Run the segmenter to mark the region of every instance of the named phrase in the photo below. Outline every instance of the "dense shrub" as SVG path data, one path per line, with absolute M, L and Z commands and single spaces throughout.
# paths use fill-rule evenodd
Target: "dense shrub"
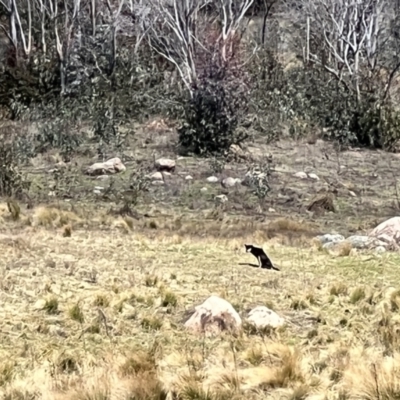
M 248 138 L 248 134 L 239 128 L 248 111 L 248 91 L 245 81 L 238 76 L 237 71 L 215 65 L 211 65 L 201 76 L 193 89 L 191 97 L 183 104 L 183 123 L 178 129 L 180 146 L 186 150 L 199 155 L 222 154 L 226 153 L 232 144 L 239 144 Z

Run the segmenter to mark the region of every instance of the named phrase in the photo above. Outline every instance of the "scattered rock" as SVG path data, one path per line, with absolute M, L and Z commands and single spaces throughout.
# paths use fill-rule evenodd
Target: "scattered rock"
M 151 175 L 150 174 L 150 179 L 153 181 L 164 181 L 163 174 L 160 172 L 156 172 Z
M 34 305 L 34 309 L 40 310 L 44 309 L 44 308 L 46 305 L 46 301 L 43 299 L 39 299 L 39 301 L 38 299 Z
M 367 248 L 371 241 L 371 240 L 368 236 L 355 235 L 348 237 L 346 240 L 350 242 L 353 248 L 360 249 L 362 249 Z
M 185 180 L 189 181 L 194 179 L 193 178 L 191 175 L 187 175 L 185 178 Z
M 253 325 L 258 328 L 263 328 L 269 326 L 276 328 L 284 325 L 285 320 L 276 313 L 268 308 L 264 306 L 258 306 L 251 310 L 246 320 Z
M 228 201 L 228 199 L 226 195 L 223 194 L 219 195 L 218 195 L 214 198 L 221 203 L 224 203 Z
M 175 169 L 176 165 L 176 161 L 171 159 L 165 158 L 161 158 L 155 161 L 155 168 L 159 171 L 164 171 L 173 172 Z
M 222 186 L 226 188 L 230 188 L 235 186 L 237 183 L 237 179 L 230 177 L 228 177 L 222 180 Z
M 97 189 L 95 189 L 94 188 L 93 193 L 97 195 L 101 195 L 102 193 L 102 191 Z
M 109 176 L 107 175 L 100 175 L 95 179 L 99 180 L 103 180 L 102 181 L 110 179 L 109 178 Z
M 393 217 L 383 222 L 373 229 L 369 235 L 370 238 L 374 238 L 386 243 L 392 247 L 397 248 L 400 244 L 400 217 Z
M 205 332 L 211 334 L 215 334 L 227 330 L 233 331 L 238 329 L 242 325 L 242 321 L 239 315 L 229 302 L 217 296 L 211 296 L 200 305 L 195 307 L 195 311 L 188 320 L 184 324 L 186 328 L 196 333 L 200 333 Z
M 204 187 L 200 189 L 200 192 L 204 192 L 203 193 L 208 191 L 208 188 L 206 187 Z
M 220 180 L 218 178 L 214 176 L 211 176 L 206 179 L 208 181 L 206 182 L 212 183 L 216 183 Z
M 337 234 L 327 234 L 323 235 L 317 236 L 317 238 L 321 243 L 322 244 L 333 243 L 337 243 L 341 242 L 345 240 L 344 236 Z
M 88 175 L 96 176 L 100 175 L 111 174 L 113 174 L 126 171 L 126 168 L 122 162 L 118 157 L 110 159 L 108 161 L 104 162 L 95 163 L 86 169 L 85 173 Z
M 308 175 L 304 172 L 300 171 L 302 172 L 298 172 L 294 174 L 295 177 L 301 179 L 307 179 L 308 177 Z
M 153 182 L 152 180 L 152 185 L 155 186 L 161 186 L 165 184 L 163 180 L 154 180 Z
M 313 180 L 318 181 L 321 179 L 315 174 L 313 173 L 310 174 L 308 174 L 308 177 Z
M 356 195 L 353 191 L 349 191 L 349 195 L 353 197 L 356 197 Z
M 274 208 L 270 208 L 269 207 L 268 212 L 273 213 L 277 212 L 276 211 Z

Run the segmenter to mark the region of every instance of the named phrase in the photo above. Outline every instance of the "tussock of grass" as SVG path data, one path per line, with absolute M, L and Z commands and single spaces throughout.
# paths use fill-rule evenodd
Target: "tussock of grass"
M 351 243 L 347 241 L 345 241 L 338 243 L 335 247 L 335 252 L 337 256 L 341 257 L 345 257 L 349 256 L 353 248 Z
M 45 303 L 44 306 L 44 310 L 49 314 L 58 314 L 59 312 L 58 305 L 59 307 L 59 302 L 57 298 L 53 296 L 49 298 L 48 298 Z
M 366 297 L 365 291 L 364 288 L 358 287 L 360 288 L 357 288 L 352 292 L 349 300 L 351 304 L 355 304 L 357 303 Z
M 335 283 L 330 289 L 330 294 L 333 296 L 346 295 L 348 291 L 348 287 L 342 282 L 338 282 L 340 283 Z
M 63 228 L 63 237 L 71 237 L 72 233 L 72 227 L 69 225 L 65 225 Z
M 146 330 L 158 330 L 162 328 L 163 322 L 160 318 L 155 316 L 150 316 L 152 317 L 146 317 L 142 319 L 141 324 L 142 328 Z
M 35 210 L 33 217 L 33 226 L 54 227 L 58 227 L 60 228 L 66 225 L 70 225 L 75 224 L 81 222 L 81 218 L 80 218 L 74 213 L 70 211 L 66 211 L 55 208 L 49 207 L 40 207 Z
M 71 319 L 80 323 L 81 325 L 84 321 L 84 315 L 79 303 L 77 303 L 69 309 L 69 315 Z
M 162 299 L 162 306 L 165 307 L 171 306 L 174 307 L 176 306 L 178 302 L 178 298 L 177 297 L 174 293 L 170 291 L 167 291 L 163 294 Z
M 158 276 L 154 275 L 147 275 L 145 278 L 145 285 L 149 287 L 153 287 L 157 285 L 159 281 L 159 280 Z

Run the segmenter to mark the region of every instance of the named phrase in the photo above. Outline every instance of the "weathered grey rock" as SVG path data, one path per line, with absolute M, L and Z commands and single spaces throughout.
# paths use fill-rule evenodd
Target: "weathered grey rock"
M 397 249 L 400 244 L 400 217 L 393 217 L 383 222 L 373 229 L 369 235 L 369 237 L 374 238 L 386 243 L 393 248 Z
M 317 235 L 317 239 L 323 244 L 330 243 L 338 243 L 345 240 L 344 236 L 337 234 L 327 234 L 318 236 Z
M 154 172 L 154 173 L 150 175 L 150 179 L 153 181 L 162 181 L 164 180 L 163 175 L 161 172 Z
M 206 182 L 212 183 L 216 183 L 220 180 L 218 178 L 214 176 L 211 176 L 206 179 L 208 181 Z
M 161 180 L 155 180 L 150 183 L 154 186 L 161 186 L 165 184 L 163 180 L 159 181 Z
M 107 160 L 106 162 L 101 162 L 95 163 L 86 169 L 85 174 L 95 176 L 109 174 L 115 174 L 121 172 L 125 172 L 126 168 L 122 162 L 118 157 Z
M 308 177 L 313 180 L 318 181 L 321 179 L 316 175 L 317 174 L 311 173 L 307 175 L 309 176 Z
M 223 194 L 219 195 L 218 194 L 215 198 L 218 202 L 223 203 L 227 202 L 228 200 L 227 196 Z
M 345 240 L 351 243 L 353 248 L 359 249 L 363 249 L 368 247 L 371 241 L 371 240 L 368 236 L 354 235 L 349 237 Z
M 237 181 L 236 179 L 231 177 L 228 177 L 222 180 L 222 186 L 226 188 L 230 188 L 234 187 L 237 183 Z
M 109 179 L 109 175 L 100 175 L 95 179 L 99 180 L 104 181 Z
M 307 179 L 308 177 L 308 176 L 305 172 L 301 171 L 296 173 L 295 172 L 294 177 L 301 179 Z
M 284 325 L 285 320 L 276 313 L 268 308 L 264 306 L 258 306 L 251 310 L 247 317 L 247 321 L 258 328 L 263 328 L 269 326 L 276 328 Z
M 176 161 L 171 159 L 165 158 L 160 158 L 155 161 L 155 168 L 159 171 L 164 171 L 173 172 L 175 169 L 176 165 Z
M 328 242 L 323 244 L 322 248 L 327 249 L 332 249 L 336 247 L 339 243 L 343 243 L 341 242 Z
M 235 331 L 242 325 L 242 321 L 239 315 L 229 302 L 217 296 L 211 296 L 200 305 L 196 306 L 194 312 L 184 325 L 188 329 L 195 333 L 201 333 L 205 332 L 209 334 L 217 334 L 225 330 Z

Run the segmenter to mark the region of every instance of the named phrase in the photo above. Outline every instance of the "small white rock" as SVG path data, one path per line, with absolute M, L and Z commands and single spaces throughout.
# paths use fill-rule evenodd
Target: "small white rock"
M 189 181 L 194 179 L 193 178 L 191 175 L 187 175 L 185 178 L 185 180 Z
M 170 159 L 166 158 L 161 158 L 155 161 L 155 166 L 158 171 L 174 171 L 175 169 L 176 164 L 175 160 Z
M 103 180 L 101 181 L 107 180 L 109 179 L 109 175 L 100 175 L 95 178 L 98 180 Z
M 204 187 L 200 189 L 200 192 L 204 192 L 203 193 L 208 191 L 208 188 L 206 187 Z
M 222 180 L 222 186 L 226 188 L 230 188 L 235 186 L 237 182 L 235 178 L 229 177 L 228 177 Z
M 156 172 L 151 175 L 150 174 L 150 179 L 152 179 L 154 181 L 161 181 L 165 180 L 163 178 L 163 174 L 160 172 Z
M 111 159 L 110 159 L 105 162 L 99 162 L 95 163 L 87 168 L 85 172 L 88 175 L 96 175 L 115 174 L 117 173 L 126 171 L 126 168 L 120 159 L 120 158 L 116 157 Z
M 211 176 L 206 179 L 208 181 L 206 182 L 212 183 L 216 183 L 220 180 L 218 178 L 214 176 Z
M 274 213 L 277 211 L 273 208 L 269 208 L 268 211 L 269 212 Z
M 222 202 L 220 203 L 224 203 L 228 201 L 228 199 L 226 195 L 222 194 L 223 195 L 218 195 L 215 197 L 217 201 Z
M 315 174 L 313 173 L 310 174 L 308 174 L 308 177 L 313 180 L 318 181 L 321 179 Z
M 308 175 L 304 172 L 301 171 L 296 173 L 293 175 L 297 178 L 302 179 L 307 179 Z
M 355 197 L 356 197 L 356 195 L 353 191 L 349 191 L 350 196 Z
M 103 188 L 105 187 L 95 186 L 94 189 L 95 190 L 101 191 L 105 189 Z
M 34 305 L 34 309 L 38 309 L 39 310 L 44 309 L 45 305 L 46 305 L 46 301 L 43 299 L 39 299 L 39 301 L 38 299 Z
M 251 310 L 248 316 L 247 321 L 259 328 L 263 328 L 267 326 L 272 326 L 270 327 L 276 328 L 285 324 L 285 320 L 276 313 L 268 308 L 264 306 L 258 306 Z
M 164 185 L 164 181 L 156 180 L 154 181 L 152 181 L 152 185 L 155 186 L 160 186 Z

